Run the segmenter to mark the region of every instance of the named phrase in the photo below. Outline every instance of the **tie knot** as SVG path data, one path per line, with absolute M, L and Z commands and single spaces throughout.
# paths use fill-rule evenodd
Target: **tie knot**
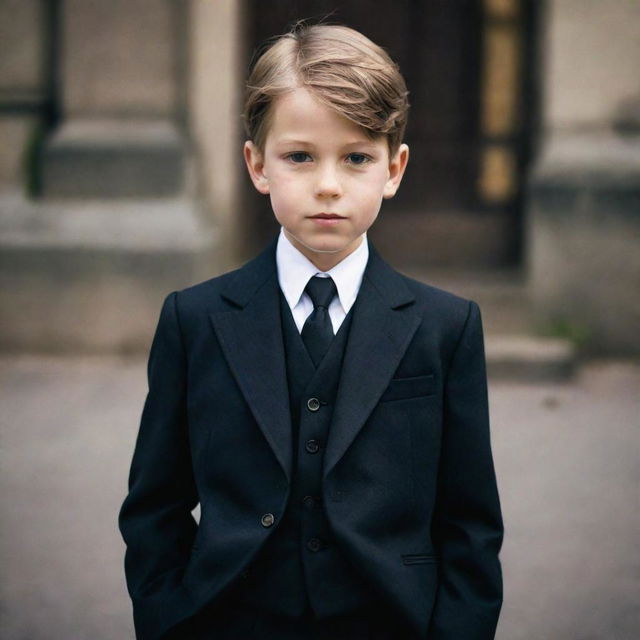
M 336 287 L 334 282 L 331 277 L 324 277 L 313 276 L 308 282 L 305 288 L 305 290 L 313 302 L 314 308 L 319 307 L 327 308 L 336 294 Z

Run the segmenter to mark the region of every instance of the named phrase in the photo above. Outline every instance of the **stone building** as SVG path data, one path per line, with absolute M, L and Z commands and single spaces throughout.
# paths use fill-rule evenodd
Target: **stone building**
M 242 163 L 241 89 L 253 48 L 266 37 L 282 32 L 299 17 L 328 19 L 358 28 L 389 50 L 407 78 L 412 106 L 407 138 L 413 155 L 399 195 L 387 203 L 370 234 L 383 255 L 406 272 L 480 300 L 488 333 L 552 333 L 580 341 L 593 352 L 639 354 L 640 283 L 640 3 L 634 0 L 409 0 L 405 2 L 197 0 L 0 0 L 0 239 L 1 251 L 0 348 L 11 350 L 127 352 L 146 350 L 164 294 L 229 269 L 256 252 L 276 230 L 267 202 L 252 191 Z

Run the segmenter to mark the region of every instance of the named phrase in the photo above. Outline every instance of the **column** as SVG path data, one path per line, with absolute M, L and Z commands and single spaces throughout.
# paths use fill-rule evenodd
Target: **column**
M 530 284 L 540 329 L 572 338 L 590 351 L 626 355 L 640 352 L 637 329 L 640 324 L 640 299 L 633 292 L 640 290 L 640 253 L 637 240 L 640 232 L 640 5 L 635 0 L 553 0 L 548 3 L 546 31 L 542 48 L 543 137 L 540 152 L 529 184 L 527 229 Z

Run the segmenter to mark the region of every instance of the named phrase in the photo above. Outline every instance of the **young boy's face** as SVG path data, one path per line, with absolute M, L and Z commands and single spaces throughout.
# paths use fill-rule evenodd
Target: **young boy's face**
M 356 249 L 362 241 L 363 235 L 376 219 L 383 199 L 392 197 L 398 189 L 408 158 L 408 148 L 404 143 L 392 158 L 384 135 L 372 141 L 362 128 L 321 103 L 305 89 L 298 88 L 278 98 L 272 106 L 271 121 L 262 153 L 251 141 L 245 142 L 245 159 L 253 182 L 260 193 L 269 194 L 276 219 L 282 225 L 289 240 L 311 261 L 323 271 L 330 269 Z

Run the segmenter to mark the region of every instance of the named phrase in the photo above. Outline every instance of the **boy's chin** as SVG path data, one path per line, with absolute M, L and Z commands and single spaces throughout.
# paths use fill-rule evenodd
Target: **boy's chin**
M 295 240 L 294 244 L 301 250 L 305 252 L 327 257 L 334 256 L 345 256 L 349 254 L 359 247 L 363 237 L 362 235 L 357 238 L 349 241 L 340 241 L 336 239 L 326 241 L 311 241 L 307 243 L 299 240 Z
M 328 271 L 350 255 L 360 246 L 360 242 L 355 240 L 350 243 L 336 243 L 332 245 L 326 244 L 317 244 L 303 245 L 296 243 L 298 250 L 321 271 Z

